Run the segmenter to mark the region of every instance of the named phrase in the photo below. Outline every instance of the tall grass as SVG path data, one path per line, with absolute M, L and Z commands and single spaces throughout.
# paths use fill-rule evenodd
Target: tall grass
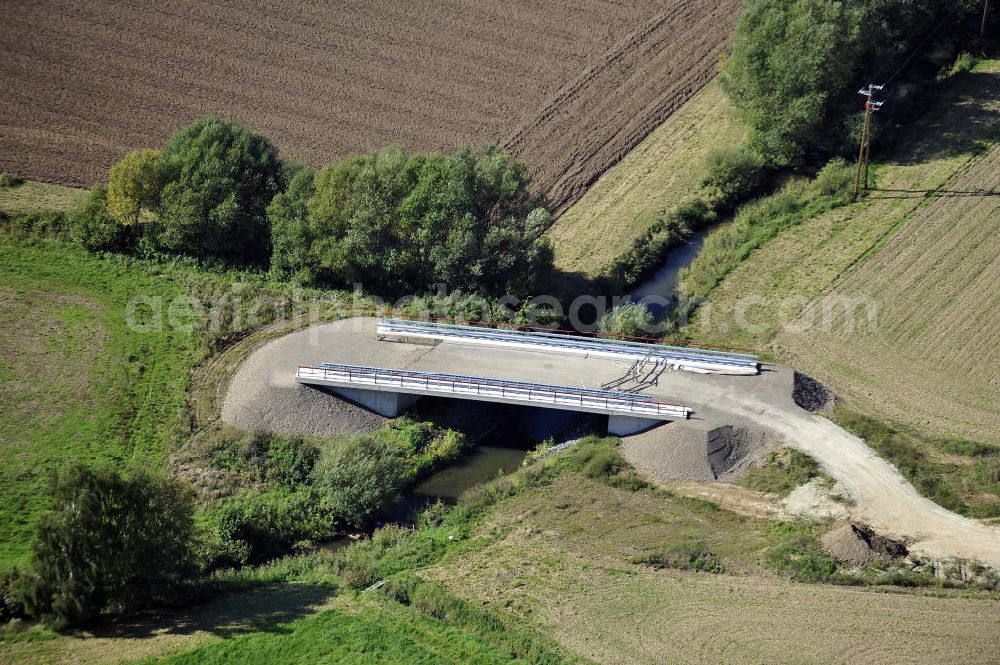
M 789 182 L 777 193 L 755 200 L 740 207 L 731 222 L 722 226 L 707 237 L 700 254 L 690 266 L 681 271 L 680 278 L 681 289 L 688 297 L 705 297 L 757 249 L 786 229 L 849 202 L 850 167 L 842 160 L 833 160 L 811 181 L 796 179 Z

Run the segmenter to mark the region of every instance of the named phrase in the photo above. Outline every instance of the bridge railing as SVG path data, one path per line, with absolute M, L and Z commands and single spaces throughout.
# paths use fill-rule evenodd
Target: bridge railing
M 364 386 L 364 385 L 397 388 L 403 391 L 409 388 L 444 394 L 500 398 L 553 407 L 572 406 L 584 409 L 590 408 L 610 412 L 667 419 L 688 418 L 692 409 L 682 405 L 655 401 L 644 395 L 601 390 L 575 389 L 569 387 L 509 381 L 492 378 L 442 374 L 393 369 L 324 363 L 316 366 L 299 366 L 295 379 L 301 382 L 319 381 Z
M 408 320 L 393 318 L 383 318 L 378 325 L 378 335 L 383 336 L 393 334 L 437 337 L 441 339 L 477 340 L 485 343 L 514 344 L 531 344 L 581 353 L 594 352 L 617 354 L 628 357 L 647 356 L 657 361 L 671 361 L 742 370 L 747 373 L 759 371 L 759 358 L 750 354 L 606 339 L 599 339 L 563 334 L 511 331 L 485 327 Z

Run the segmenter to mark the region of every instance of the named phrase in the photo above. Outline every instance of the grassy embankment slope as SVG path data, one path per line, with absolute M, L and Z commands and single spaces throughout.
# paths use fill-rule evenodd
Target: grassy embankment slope
M 459 558 L 452 558 L 425 573 L 464 597 L 484 602 L 487 608 L 510 611 L 581 655 L 606 663 L 719 662 L 844 662 L 846 653 L 867 662 L 971 662 L 987 658 L 1000 647 L 992 627 L 1000 617 L 996 599 L 944 597 L 792 582 L 767 570 L 764 563 L 780 547 L 779 529 L 764 520 L 737 516 L 690 499 L 672 498 L 647 490 L 632 492 L 611 488 L 581 477 L 569 477 L 498 504 L 473 538 L 500 533 L 488 546 Z M 698 538 L 717 554 L 728 572 L 718 575 L 629 565 L 636 556 Z
M 789 579 L 812 579 L 829 561 L 815 546 L 816 528 L 736 515 L 703 502 L 633 485 L 630 471 L 606 470 L 600 451 L 585 462 L 570 451 L 529 468 L 542 480 L 526 481 L 524 471 L 494 484 L 485 507 L 470 519 L 451 520 L 386 539 L 388 549 L 368 548 L 370 555 L 350 558 L 386 566 L 375 579 L 415 566 L 420 577 L 443 585 L 473 607 L 487 609 L 527 634 L 552 636 L 566 652 L 602 662 L 642 663 L 687 662 L 693 653 L 702 662 L 777 662 L 840 662 L 846 653 L 868 662 L 981 662 L 1000 648 L 994 627 L 1000 617 L 996 594 L 936 588 L 932 591 L 807 584 Z M 141 655 L 166 655 L 168 662 L 266 662 L 278 656 L 286 662 L 336 661 L 340 658 L 399 660 L 421 656 L 427 662 L 451 662 L 463 653 L 472 653 L 467 662 L 491 662 L 497 645 L 480 623 L 458 623 L 447 613 L 401 606 L 376 591 L 358 594 L 301 586 L 299 593 L 311 599 L 306 610 L 279 612 L 272 598 L 262 616 L 249 601 L 241 608 L 226 598 L 182 617 L 185 635 L 172 635 L 162 619 L 156 631 L 139 621 L 123 635 Z M 122 642 L 98 642 L 60 637 L 35 645 L 10 645 L 9 654 L 46 653 L 45 659 L 88 662 L 123 654 Z M 694 572 L 693 551 L 720 573 Z M 300 565 L 308 572 L 328 565 L 314 560 Z M 221 623 L 217 603 L 234 613 Z M 656 556 L 685 555 L 661 566 Z
M 742 140 L 742 127 L 735 121 L 717 80 L 707 85 L 649 135 L 619 163 L 604 173 L 579 201 L 559 217 L 547 233 L 554 245 L 556 267 L 564 271 L 584 274 L 589 277 L 597 276 L 618 256 L 626 252 L 636 238 L 653 224 L 662 212 L 671 210 L 698 192 L 706 174 L 705 159 L 712 150 L 736 145 Z
M 938 98 L 936 110 L 913 122 L 894 151 L 875 166 L 876 188 L 867 198 L 790 227 L 750 254 L 708 295 L 708 301 L 685 332 L 697 340 L 717 340 L 764 349 L 829 385 L 851 408 L 938 435 L 958 435 L 985 442 L 1000 443 L 1000 292 L 996 287 L 1000 271 L 996 240 L 1000 226 L 1000 149 L 990 146 L 1000 139 L 1000 63 L 990 62 L 956 77 Z M 876 325 L 869 331 L 865 308 L 856 309 L 854 330 L 848 329 L 839 310 L 833 309 L 832 326 L 824 326 L 824 296 L 871 299 L 877 307 Z M 738 305 L 749 297 L 762 303 L 745 311 L 752 330 L 737 324 Z M 708 268 L 714 257 L 706 251 L 691 269 Z M 802 332 L 781 325 L 790 319 Z

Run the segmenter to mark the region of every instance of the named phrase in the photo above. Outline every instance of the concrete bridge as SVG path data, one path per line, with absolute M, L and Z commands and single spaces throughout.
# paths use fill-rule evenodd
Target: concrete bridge
M 625 435 L 646 429 L 662 421 L 687 420 L 692 410 L 686 406 L 652 400 L 649 396 L 621 391 L 577 389 L 567 387 L 490 378 L 325 363 L 321 365 L 299 367 L 294 380 L 302 384 L 332 387 L 336 393 L 364 407 L 389 417 L 397 416 L 411 406 L 424 394 L 477 401 L 483 401 L 604 414 L 609 416 L 608 432 L 617 435 Z
M 759 366 L 756 356 L 547 333 L 531 333 L 385 318 L 372 325 L 373 320 L 365 320 L 364 331 L 354 337 L 355 358 L 381 358 L 382 365 L 363 365 L 324 361 L 299 364 L 294 378 L 297 383 L 325 387 L 343 398 L 387 417 L 396 417 L 425 395 L 606 414 L 609 434 L 628 435 L 664 422 L 691 418 L 692 408 L 656 395 L 663 374 L 669 370 L 686 370 L 700 374 L 758 374 Z M 398 352 L 414 353 L 416 362 L 398 363 Z M 350 353 L 337 353 L 338 359 L 350 358 Z

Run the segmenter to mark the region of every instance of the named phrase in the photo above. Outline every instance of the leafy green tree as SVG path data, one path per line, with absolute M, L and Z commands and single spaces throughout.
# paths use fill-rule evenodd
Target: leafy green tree
M 538 277 L 551 267 L 552 251 L 542 234 L 552 219 L 528 194 L 529 177 L 525 166 L 492 145 L 475 152 L 466 148 L 453 155 L 407 155 L 399 147 L 353 158 L 320 170 L 313 179 L 313 194 L 305 204 L 307 225 L 301 225 L 304 190 L 296 194 L 296 206 L 291 197 L 279 198 L 269 212 L 275 240 L 274 266 L 284 273 L 304 272 L 324 283 L 342 286 L 360 282 L 372 291 L 395 293 L 428 290 L 441 281 L 453 288 L 492 293 L 531 291 Z
M 153 211 L 157 205 L 161 187 L 159 164 L 159 150 L 140 150 L 128 153 L 109 170 L 107 195 L 109 213 L 121 224 L 126 226 L 138 224 L 142 211 Z
M 92 251 L 115 250 L 123 249 L 127 245 L 128 234 L 120 222 L 112 216 L 108 209 L 108 187 L 103 184 L 96 184 L 81 202 L 67 217 L 69 238 Z
M 290 179 L 287 190 L 275 196 L 267 210 L 267 216 L 270 226 L 272 251 L 270 267 L 273 274 L 283 278 L 292 278 L 301 283 L 308 283 L 313 281 L 309 251 L 313 241 L 313 237 L 308 218 L 308 204 L 315 191 L 314 183 L 315 173 L 310 169 L 302 169 Z
M 820 0 L 753 0 L 747 3 L 734 31 L 733 48 L 722 77 L 722 87 L 747 123 L 749 144 L 774 165 L 798 164 L 814 149 L 836 149 L 846 133 L 844 109 L 854 86 L 863 49 L 861 44 L 862 26 L 865 16 L 861 3 Z
M 30 614 L 61 626 L 81 622 L 109 612 L 126 612 L 173 600 L 186 583 L 197 573 L 192 546 L 194 531 L 193 515 L 194 503 L 191 491 L 175 481 L 141 472 L 128 477 L 108 468 L 92 469 L 76 464 L 53 478 L 50 510 L 41 516 L 37 528 L 30 571 L 20 580 L 25 607 Z
M 203 257 L 211 256 L 238 262 L 265 262 L 270 254 L 270 236 L 267 225 L 266 209 L 276 194 L 283 190 L 283 171 L 275 149 L 265 137 L 253 133 L 242 125 L 210 116 L 188 125 L 170 139 L 160 155 L 160 171 L 164 185 L 161 191 L 156 242 L 162 249 Z
M 734 32 L 732 51 L 723 71 L 722 86 L 748 126 L 748 143 L 772 166 L 796 165 L 812 157 L 847 152 L 856 145 L 863 101 L 856 92 L 868 82 L 893 84 L 882 94 L 891 96 L 904 82 L 912 90 L 933 81 L 960 53 L 978 43 L 979 18 L 983 7 L 979 0 L 747 0 Z M 902 117 L 918 95 L 895 95 L 879 115 L 881 125 L 894 116 Z
M 409 473 L 401 449 L 376 437 L 360 436 L 343 440 L 324 449 L 313 471 L 313 485 L 320 493 L 335 515 L 346 524 L 356 527 L 364 526 L 373 515 L 386 508 L 399 498 L 401 490 L 408 478 Z

